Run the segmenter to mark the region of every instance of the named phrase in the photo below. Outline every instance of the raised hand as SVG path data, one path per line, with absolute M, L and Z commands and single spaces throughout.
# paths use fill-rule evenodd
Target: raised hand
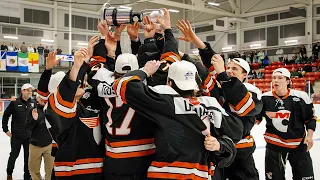
M 185 22 L 184 20 L 178 20 L 178 24 L 176 25 L 181 32 L 183 33 L 184 37 L 179 37 L 179 39 L 187 42 L 193 42 L 197 37 L 193 30 L 189 21 Z
M 105 38 L 105 46 L 107 50 L 109 58 L 110 57 L 115 58 L 116 55 L 115 54 L 117 46 L 117 39 L 115 38 L 113 33 L 111 32 L 109 32 Z
M 50 52 L 46 58 L 46 69 L 51 69 L 57 65 L 61 60 L 61 58 L 57 60 L 56 59 L 56 52 Z
M 74 57 L 74 63 L 73 67 L 77 69 L 80 69 L 83 63 L 83 62 L 88 55 L 88 49 L 86 48 L 81 48 L 81 49 L 75 52 Z
M 211 63 L 214 67 L 217 74 L 219 74 L 225 71 L 224 61 L 222 57 L 218 54 L 217 54 L 213 55 L 213 56 L 211 60 Z
M 140 24 L 139 22 L 135 22 L 134 25 L 128 25 L 127 28 L 127 32 L 131 40 L 134 40 L 138 38 L 139 28 L 140 30 Z
M 153 38 L 156 32 L 156 27 L 154 23 L 152 22 L 148 16 L 146 16 L 146 18 L 145 16 L 143 20 L 144 26 L 144 34 L 145 38 Z
M 96 45 L 99 43 L 99 38 L 101 37 L 97 36 L 93 36 L 90 40 L 88 44 L 88 53 L 85 59 L 86 62 L 88 62 L 93 55 L 94 47 Z
M 157 23 L 159 23 L 161 26 L 163 30 L 170 29 L 171 29 L 171 22 L 170 15 L 169 11 L 165 8 L 160 9 L 164 11 L 164 18 L 162 19 L 158 18 L 156 19 Z
M 32 111 L 32 115 L 33 119 L 37 121 L 38 119 L 38 113 L 36 108 L 35 107 Z
M 101 20 L 100 20 L 97 26 L 97 28 L 101 34 L 102 36 L 106 36 L 109 31 L 109 27 L 107 22 L 108 21 L 104 20 L 104 24 L 102 24 Z
M 153 61 L 148 61 L 145 65 L 143 69 L 143 70 L 147 75 L 148 77 L 154 74 L 158 69 L 161 63 L 160 61 L 152 60 Z
M 114 37 L 117 41 L 120 41 L 121 37 L 122 30 L 123 31 L 126 27 L 128 25 L 122 24 L 119 26 L 118 26 L 115 28 Z
M 179 40 L 183 40 L 184 41 L 193 43 L 197 48 L 204 49 L 206 46 L 200 38 L 196 35 L 191 26 L 190 21 L 185 22 L 184 20 L 178 20 L 178 22 L 177 26 L 179 30 L 183 33 L 184 37 L 179 37 Z

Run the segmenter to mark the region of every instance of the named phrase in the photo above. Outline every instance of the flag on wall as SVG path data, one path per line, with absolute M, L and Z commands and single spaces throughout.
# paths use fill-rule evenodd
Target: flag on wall
M 17 69 L 18 62 L 17 61 L 17 52 L 7 52 L 7 68 L 6 66 L 7 71 L 16 71 Z
M 1 51 L 0 67 L 0 71 L 6 71 L 6 60 L 7 62 L 6 58 L 8 58 L 6 56 L 7 52 L 5 51 Z
M 18 55 L 18 66 L 17 70 L 20 72 L 28 72 L 28 53 L 23 53 L 19 52 Z
M 28 56 L 28 64 L 29 72 L 39 72 L 39 54 L 37 53 L 29 53 Z

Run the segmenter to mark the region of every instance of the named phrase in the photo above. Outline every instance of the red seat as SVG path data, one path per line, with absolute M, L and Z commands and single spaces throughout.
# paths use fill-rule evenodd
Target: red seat
M 267 66 L 266 65 L 265 70 L 271 70 L 272 68 L 272 66 Z
M 265 69 L 261 69 L 261 71 L 260 69 L 261 73 L 265 73 Z
M 315 79 L 314 77 L 310 77 L 306 78 L 308 82 L 309 80 L 310 82 L 313 86 Z
M 248 79 L 248 83 L 253 84 L 253 80 L 252 79 Z
M 300 82 L 300 78 L 291 78 L 291 81 L 294 83 L 296 83 Z
M 266 78 L 265 81 L 266 82 L 270 83 L 271 81 L 272 83 L 272 79 L 268 78 Z
M 300 85 L 301 88 L 305 88 L 307 86 L 306 82 L 301 82 Z
M 265 74 L 272 74 L 273 71 L 271 70 L 265 70 Z
M 265 77 L 266 78 L 270 78 L 271 80 L 272 74 L 265 74 L 264 78 Z
M 259 67 L 259 63 L 254 63 L 251 65 L 253 69 L 258 69 Z

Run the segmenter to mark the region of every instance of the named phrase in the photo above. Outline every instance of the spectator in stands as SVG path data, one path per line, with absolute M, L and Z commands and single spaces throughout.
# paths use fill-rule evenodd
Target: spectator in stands
M 246 61 L 247 57 L 245 53 L 245 52 L 242 53 L 244 54 L 240 57 Z
M 32 45 L 32 46 L 34 49 L 34 53 L 37 53 L 37 49 L 35 48 L 36 47 Z
M 8 47 L 8 51 L 14 52 L 12 51 L 14 51 L 14 47 L 12 43 L 10 43 L 10 45 Z
M 1 46 L 1 50 L 8 51 L 8 47 L 7 47 L 5 42 L 3 42 L 3 44 Z
M 60 47 L 58 45 L 57 54 L 60 55 L 62 54 L 62 51 Z
M 290 63 L 287 57 L 284 57 L 284 63 L 285 65 L 290 64 Z
M 44 61 L 46 61 L 46 59 L 47 57 L 50 52 L 49 48 L 48 47 L 47 45 L 46 48 L 44 50 Z M 45 63 L 46 63 L 47 62 L 45 62 Z
M 280 48 L 276 51 L 276 55 L 278 55 L 278 58 L 280 62 L 283 62 L 283 50 L 284 49 Z
M 254 57 L 254 52 L 252 50 L 249 55 L 251 65 L 253 63 Z
M 257 75 L 257 78 L 260 79 L 264 78 L 264 74 L 263 71 L 262 73 L 260 69 Z
M 23 53 L 27 53 L 28 51 L 28 49 L 26 45 L 25 46 L 25 42 L 23 42 L 20 48 L 21 52 Z
M 304 45 L 302 45 L 299 52 L 300 52 L 301 62 L 306 62 L 307 58 L 307 51 Z
M 316 42 L 318 43 L 316 45 L 315 43 L 312 49 L 313 56 L 314 60 L 317 60 L 318 59 L 318 55 L 320 50 L 320 42 Z
M 290 59 L 289 64 L 295 64 L 297 57 L 298 56 L 292 56 L 291 61 Z
M 248 75 L 248 79 L 256 79 L 257 77 L 257 73 L 253 70 L 251 69 Z
M 14 49 L 15 52 L 20 52 L 21 51 L 18 45 L 16 45 Z
M 263 67 L 268 66 L 269 66 L 270 62 L 268 56 L 266 55 L 263 60 L 262 62 L 262 66 L 265 66 Z
M 46 65 L 45 64 L 44 57 L 44 48 L 41 43 L 40 44 L 37 48 L 39 55 L 40 63 L 38 63 L 42 66 Z
M 34 53 L 34 49 L 32 45 L 31 44 L 28 48 L 28 53 Z
M 302 76 L 300 72 L 298 72 L 293 66 L 291 73 L 291 77 L 298 77 Z
M 258 61 L 260 64 L 260 61 L 263 65 L 263 61 L 265 57 L 265 52 L 264 54 L 263 50 L 259 50 L 261 51 L 258 53 Z
M 74 57 L 74 54 L 76 50 L 73 48 L 71 52 L 71 53 Z
M 50 52 L 54 52 L 55 51 L 52 45 L 50 48 Z

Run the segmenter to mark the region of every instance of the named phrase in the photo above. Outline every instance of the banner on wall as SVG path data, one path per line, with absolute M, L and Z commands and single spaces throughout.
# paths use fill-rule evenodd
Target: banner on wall
M 3 16 L 15 17 L 20 18 L 20 4 L 3 1 L 0 1 L 0 15 Z
M 56 60 L 62 59 L 61 60 L 61 61 L 72 62 L 74 61 L 74 56 L 70 55 L 62 54 L 60 55 L 56 55 Z
M 6 56 L 7 52 L 5 51 L 1 51 L 0 57 L 1 55 L 0 64 L 0 71 L 6 71 L 6 64 L 7 58 L 6 60 L 7 57 Z
M 17 69 L 18 62 L 17 61 L 17 52 L 7 52 L 7 68 L 5 68 L 9 71 L 16 71 Z
M 17 70 L 20 72 L 28 72 L 28 53 L 23 53 L 19 52 L 18 55 L 18 66 Z
M 29 53 L 28 56 L 28 62 L 29 72 L 39 72 L 39 54 L 37 53 Z

